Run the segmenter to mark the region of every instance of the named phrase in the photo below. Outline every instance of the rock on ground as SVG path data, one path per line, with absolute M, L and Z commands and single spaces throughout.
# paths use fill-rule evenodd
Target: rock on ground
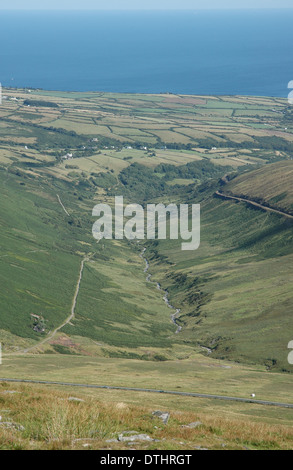
M 157 417 L 161 419 L 163 422 L 163 424 L 167 424 L 169 420 L 170 416 L 171 415 L 167 412 L 163 412 L 158 410 L 152 413 L 152 415 Z

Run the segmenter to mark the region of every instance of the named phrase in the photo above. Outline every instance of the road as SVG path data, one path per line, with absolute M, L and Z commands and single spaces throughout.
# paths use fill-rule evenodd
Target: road
M 282 216 L 284 216 L 288 218 L 293 219 L 293 215 L 291 215 L 285 212 L 275 209 L 265 206 L 252 200 L 247 199 L 236 196 L 227 195 L 216 190 L 215 195 L 216 195 L 225 199 L 229 199 L 234 200 L 241 202 L 244 202 L 259 208 L 268 212 L 272 212 Z
M 88 384 L 72 383 L 65 382 L 43 381 L 39 380 L 19 379 L 14 379 L 0 378 L 0 382 L 21 383 L 48 385 L 75 387 L 98 389 L 118 390 L 123 391 L 143 392 L 150 393 L 157 393 L 164 394 L 175 395 L 183 397 L 189 397 L 209 399 L 216 399 L 220 400 L 231 401 L 254 404 L 279 407 L 286 408 L 293 408 L 293 404 L 260 400 L 249 398 L 234 397 L 200 393 L 186 392 L 172 391 L 164 390 L 150 389 L 127 387 L 112 386 L 102 385 Z

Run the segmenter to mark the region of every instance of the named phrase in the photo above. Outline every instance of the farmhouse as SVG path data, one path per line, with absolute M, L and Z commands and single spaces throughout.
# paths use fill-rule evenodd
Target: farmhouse
M 70 159 L 74 158 L 73 157 L 73 154 L 71 153 L 67 153 L 67 154 L 61 157 L 61 159 L 65 160 Z

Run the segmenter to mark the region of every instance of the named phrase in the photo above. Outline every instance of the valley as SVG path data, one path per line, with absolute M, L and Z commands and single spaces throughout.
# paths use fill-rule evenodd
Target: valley
M 293 125 L 291 109 L 286 99 L 236 96 L 139 95 L 104 93 L 72 93 L 6 88 L 0 108 L 0 339 L 3 355 L 0 378 L 23 379 L 177 391 L 247 398 L 292 404 L 292 366 L 288 362 L 288 344 L 293 338 L 292 324 L 293 240 Z M 180 240 L 94 240 L 92 208 L 102 202 L 113 207 L 115 195 L 124 197 L 126 203 L 201 204 L 201 245 L 196 251 L 182 251 Z M 201 411 L 208 417 L 213 409 L 219 419 L 232 418 L 281 426 L 292 425 L 292 410 L 277 411 L 268 405 L 230 404 L 196 398 L 160 396 L 151 398 L 143 393 L 89 390 L 80 393 L 105 400 L 124 401 L 138 407 L 142 401 L 182 413 Z

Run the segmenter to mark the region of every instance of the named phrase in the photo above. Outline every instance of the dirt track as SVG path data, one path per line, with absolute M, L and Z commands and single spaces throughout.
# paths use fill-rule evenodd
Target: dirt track
M 85 257 L 81 262 L 80 270 L 75 292 L 72 303 L 71 312 L 70 316 L 59 326 L 49 333 L 48 336 L 33 346 L 21 351 L 18 351 L 13 354 L 27 353 L 47 342 L 51 340 L 56 334 L 56 333 L 69 323 L 74 318 L 77 299 L 79 293 L 84 267 L 85 262 L 89 261 L 89 258 Z

